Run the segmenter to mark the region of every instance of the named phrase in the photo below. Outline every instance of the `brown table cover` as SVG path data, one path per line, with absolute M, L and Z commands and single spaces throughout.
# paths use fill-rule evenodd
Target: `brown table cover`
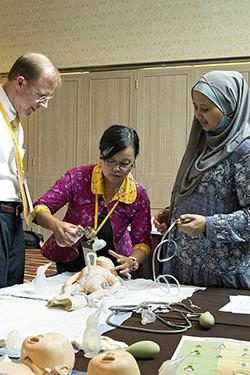
M 217 311 L 228 302 L 230 295 L 250 295 L 250 291 L 237 289 L 215 288 L 207 288 L 207 290 L 198 292 L 193 295 L 191 299 L 193 303 L 199 306 L 201 312 L 209 311 L 215 316 L 216 324 L 209 330 L 205 330 L 201 328 L 196 318 L 192 319 L 193 327 L 184 334 L 190 336 L 215 337 L 245 340 L 250 341 L 250 315 L 246 314 L 236 314 Z M 118 328 L 104 334 L 117 340 L 126 342 L 129 345 L 137 341 L 144 340 L 152 340 L 160 344 L 161 350 L 155 359 L 147 360 L 137 360 L 142 375 L 158 375 L 158 371 L 162 363 L 166 360 L 171 358 L 183 334 L 174 333 L 168 334 L 164 334 L 148 333 L 136 331 L 132 331 Z M 79 371 L 86 371 L 89 360 L 84 357 L 82 352 L 76 353 L 75 369 Z M 134 325 L 142 327 L 140 320 L 140 316 L 134 315 L 124 324 Z M 165 329 L 167 327 L 157 322 L 146 326 L 152 328 Z M 189 301 L 185 300 L 188 306 L 190 306 Z

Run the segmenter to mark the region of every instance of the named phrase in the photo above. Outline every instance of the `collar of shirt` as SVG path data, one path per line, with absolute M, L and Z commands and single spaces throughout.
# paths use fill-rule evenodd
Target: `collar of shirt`
M 127 204 L 131 204 L 132 203 L 136 200 L 137 194 L 136 184 L 134 179 L 131 173 L 129 173 L 124 179 L 119 189 L 114 196 L 113 195 L 112 201 L 119 200 L 119 201 Z M 98 194 L 103 195 L 104 193 L 104 184 L 101 164 L 96 164 L 92 172 L 91 183 L 91 190 L 93 194 Z
M 0 85 L 0 101 L 1 101 L 4 108 L 6 112 L 8 118 L 11 123 L 16 117 L 17 115 L 17 113 L 14 107 L 10 101 L 2 85 Z

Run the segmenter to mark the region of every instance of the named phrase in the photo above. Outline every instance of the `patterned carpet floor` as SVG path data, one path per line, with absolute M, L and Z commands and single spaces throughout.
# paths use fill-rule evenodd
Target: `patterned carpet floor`
M 35 250 L 31 249 L 26 249 L 25 256 L 25 268 L 24 281 L 30 281 L 35 277 L 37 268 L 38 267 L 45 264 L 49 263 L 50 261 L 46 258 L 42 256 L 40 250 L 36 249 Z M 46 276 L 50 276 L 55 274 L 57 273 L 56 269 L 56 265 L 53 261 L 52 264 L 51 264 L 46 272 Z

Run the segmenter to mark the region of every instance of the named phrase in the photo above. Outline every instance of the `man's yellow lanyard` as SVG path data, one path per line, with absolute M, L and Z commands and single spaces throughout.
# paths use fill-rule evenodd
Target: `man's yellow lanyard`
M 95 233 L 97 236 L 97 234 L 109 218 L 114 211 L 119 202 L 120 201 L 116 201 L 116 202 L 103 220 L 98 227 L 98 194 L 96 194 L 95 197 L 95 209 L 94 226 Z

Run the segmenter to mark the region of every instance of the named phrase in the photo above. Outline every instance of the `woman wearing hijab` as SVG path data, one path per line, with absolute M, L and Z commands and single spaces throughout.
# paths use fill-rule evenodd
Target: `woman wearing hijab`
M 172 194 L 170 208 L 162 210 L 154 220 L 155 225 L 161 232 L 165 231 L 174 220 L 178 219 L 178 225 L 170 232 L 170 238 L 176 241 L 177 246 L 176 255 L 168 262 L 163 264 L 163 273 L 172 274 L 182 283 L 206 286 L 217 286 L 250 289 L 250 107 L 249 90 L 246 82 L 239 72 L 213 71 L 204 75 L 193 88 L 191 93 L 194 107 L 194 117 L 189 141 L 177 175 Z M 172 241 L 166 250 L 169 257 L 173 253 Z

